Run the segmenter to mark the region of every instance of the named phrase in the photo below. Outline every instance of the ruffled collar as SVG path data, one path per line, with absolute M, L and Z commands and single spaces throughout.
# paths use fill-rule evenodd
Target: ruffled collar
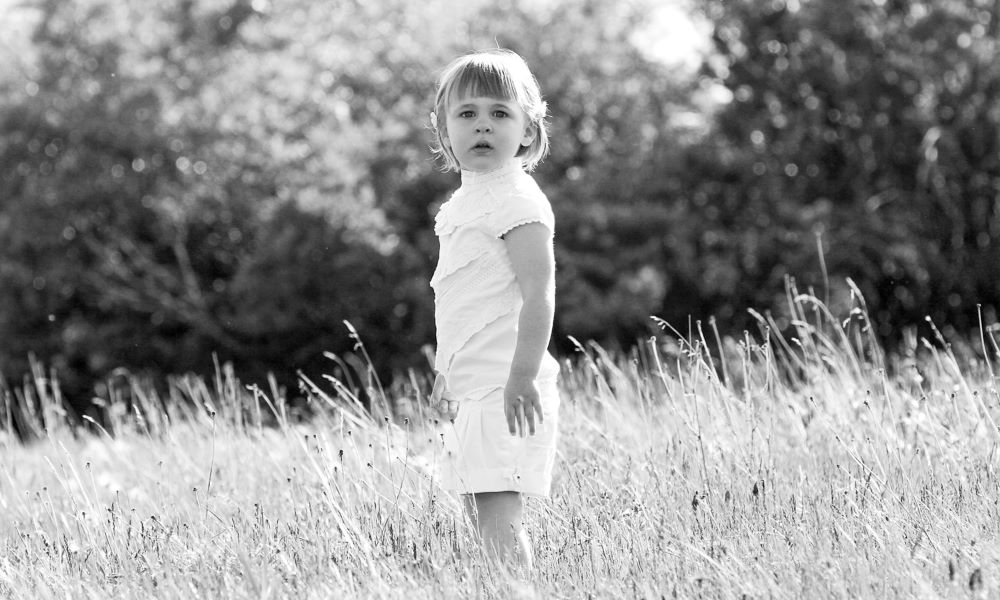
M 513 180 L 524 174 L 524 170 L 520 158 L 516 157 L 506 163 L 490 171 L 484 172 L 478 172 L 466 170 L 461 170 L 461 186 L 460 191 L 464 192 L 471 191 L 475 191 L 494 186 L 503 182 Z
M 435 218 L 435 233 L 440 236 L 449 233 L 455 229 L 491 213 L 496 208 L 497 202 L 496 190 L 517 185 L 518 180 L 526 175 L 518 157 L 493 170 L 486 172 L 461 171 L 462 183 L 459 189 L 454 192 L 450 199 L 441 206 Z

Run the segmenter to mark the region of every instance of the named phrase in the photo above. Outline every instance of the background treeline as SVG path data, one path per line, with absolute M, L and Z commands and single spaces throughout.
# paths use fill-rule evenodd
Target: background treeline
M 857 282 L 887 342 L 928 316 L 965 334 L 978 327 L 978 303 L 989 326 L 1000 303 L 1000 0 L 701 0 L 689 6 L 709 38 L 701 69 L 692 73 L 650 51 L 659 39 L 659 3 L 610 0 L 313 2 L 309 0 L 26 0 L 4 8 L 0 74 L 0 362 L 8 380 L 24 375 L 31 352 L 59 371 L 65 391 L 88 399 L 95 382 L 119 367 L 152 374 L 211 371 L 213 352 L 246 379 L 261 379 L 268 370 L 291 382 L 297 369 L 316 374 L 333 366 L 323 353 L 347 353 L 355 343 L 342 321 L 353 323 L 383 374 L 426 364 L 423 349 L 433 341 L 432 298 L 427 282 L 436 258 L 433 212 L 458 183 L 431 163 L 427 123 L 434 80 L 443 64 L 462 51 L 498 45 L 515 49 L 531 63 L 551 106 L 554 152 L 535 174 L 557 211 L 558 305 L 555 343 L 564 351 L 567 336 L 626 346 L 651 332 L 650 314 L 686 329 L 688 320 L 717 317 L 721 330 L 736 334 L 754 325 L 745 308 L 782 310 L 786 275 L 840 306 L 849 302 L 845 276 Z

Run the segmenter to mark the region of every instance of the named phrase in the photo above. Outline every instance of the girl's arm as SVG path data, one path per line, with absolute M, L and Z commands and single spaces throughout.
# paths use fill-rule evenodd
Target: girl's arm
M 554 280 L 555 264 L 551 230 L 547 226 L 536 222 L 516 227 L 504 235 L 506 247 L 523 299 L 523 305 L 519 317 L 516 347 L 504 393 L 505 409 L 510 434 L 524 436 L 526 431 L 535 434 L 535 415 L 542 421 L 539 393 L 535 381 L 551 336 L 554 314 L 555 285 Z

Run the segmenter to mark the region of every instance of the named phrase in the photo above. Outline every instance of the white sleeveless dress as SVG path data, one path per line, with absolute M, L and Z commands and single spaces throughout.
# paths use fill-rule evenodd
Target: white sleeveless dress
M 440 244 L 439 262 L 431 281 L 435 296 L 437 395 L 459 404 L 454 421 L 446 425 L 441 476 L 442 487 L 464 493 L 515 491 L 535 496 L 548 497 L 551 484 L 558 425 L 559 396 L 557 387 L 558 363 L 549 353 L 545 353 L 536 382 L 540 391 L 544 421 L 533 436 L 517 437 L 510 435 L 503 409 L 503 393 L 516 345 L 519 315 L 523 301 L 502 236 L 517 226 L 537 222 L 554 231 L 554 215 L 547 199 L 517 159 L 487 174 L 462 170 L 462 185 L 440 209 L 434 225 Z

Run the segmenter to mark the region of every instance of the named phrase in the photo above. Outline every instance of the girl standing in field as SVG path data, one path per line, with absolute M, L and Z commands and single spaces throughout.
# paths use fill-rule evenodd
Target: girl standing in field
M 549 202 L 528 172 L 547 154 L 546 109 L 535 78 L 521 57 L 510 51 L 497 50 L 460 56 L 445 69 L 439 82 L 432 121 L 437 143 L 435 149 L 448 169 L 461 172 L 461 186 L 441 208 L 434 223 L 441 254 L 431 284 L 434 290 L 437 338 L 435 398 L 458 403 L 454 423 L 446 429 L 442 486 L 463 494 L 464 504 L 489 556 L 531 568 L 533 555 L 523 521 L 523 496 L 549 497 L 555 451 L 559 399 L 556 382 L 560 366 L 547 350 L 552 328 L 555 296 L 553 243 L 554 217 Z

